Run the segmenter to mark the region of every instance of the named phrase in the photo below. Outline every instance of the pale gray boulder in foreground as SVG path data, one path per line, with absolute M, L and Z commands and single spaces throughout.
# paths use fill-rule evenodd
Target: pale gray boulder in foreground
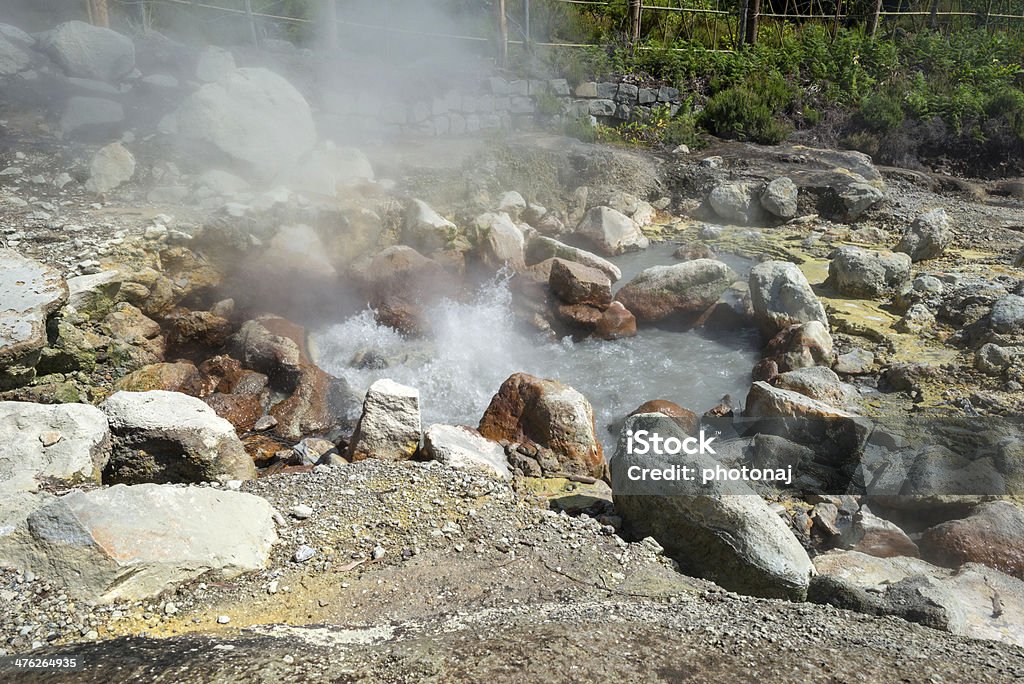
M 33 512 L 26 520 L 27 533 L 20 536 L 21 544 L 0 544 L 0 562 L 29 570 L 63 586 L 76 598 L 104 602 L 150 598 L 173 586 L 211 572 L 221 579 L 260 569 L 266 565 L 271 547 L 277 540 L 273 508 L 266 500 L 249 494 L 206 488 L 146 484 L 133 486 L 120 485 L 93 491 L 74 491 Z

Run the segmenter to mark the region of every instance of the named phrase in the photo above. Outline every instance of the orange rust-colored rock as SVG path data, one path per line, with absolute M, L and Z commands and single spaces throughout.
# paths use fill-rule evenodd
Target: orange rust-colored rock
M 647 413 L 660 413 L 672 419 L 685 433 L 693 435 L 699 431 L 700 417 L 693 412 L 668 400 L 657 399 L 646 402 L 630 413 L 632 415 Z
M 595 325 L 594 336 L 606 340 L 612 340 L 637 336 L 637 330 L 636 317 L 620 302 L 614 300 Z
M 496 441 L 504 440 L 535 447 L 539 450 L 546 450 L 560 472 L 581 475 L 600 477 L 604 470 L 603 450 L 597 437 L 593 411 L 588 401 L 576 390 L 555 380 L 538 378 L 524 373 L 517 373 L 507 379 L 493 398 L 480 422 L 479 431 L 484 437 Z
M 238 433 L 249 432 L 263 413 L 262 407 L 258 397 L 250 395 L 242 395 L 215 393 L 204 398 L 205 403 L 215 410 L 218 416 L 229 421 Z

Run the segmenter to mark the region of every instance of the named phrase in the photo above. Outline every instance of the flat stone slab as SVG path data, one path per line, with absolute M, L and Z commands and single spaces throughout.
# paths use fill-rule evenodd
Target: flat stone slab
M 67 301 L 69 294 L 66 282 L 58 271 L 37 261 L 29 259 L 10 249 L 0 249 L 0 390 L 26 383 L 35 375 L 33 369 L 46 342 L 46 319 Z

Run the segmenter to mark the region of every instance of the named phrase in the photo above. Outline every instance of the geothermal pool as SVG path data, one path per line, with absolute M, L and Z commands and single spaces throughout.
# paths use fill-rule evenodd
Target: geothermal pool
M 594 340 L 553 342 L 516 323 L 507 281 L 499 277 L 480 288 L 471 302 L 444 301 L 427 310 L 434 329 L 430 339 L 409 339 L 390 328 L 378 325 L 369 310 L 314 332 L 311 336 L 317 362 L 324 370 L 347 381 L 361 394 L 376 380 L 384 377 L 420 389 L 424 426 L 437 422 L 476 426 L 495 392 L 509 375 L 520 372 L 556 379 L 581 391 L 593 405 L 598 431 L 607 448 L 614 446 L 614 437 L 606 427 L 650 399 L 668 399 L 699 413 L 716 405 L 726 393 L 741 402 L 750 386 L 750 371 L 760 356 L 757 332 L 751 329 L 716 337 L 697 331 L 678 332 L 643 326 L 635 338 L 613 341 Z M 676 246 L 665 244 L 612 259 L 624 273 L 618 287 L 652 265 L 678 263 L 671 255 Z M 745 278 L 750 264 L 737 259 L 722 258 Z

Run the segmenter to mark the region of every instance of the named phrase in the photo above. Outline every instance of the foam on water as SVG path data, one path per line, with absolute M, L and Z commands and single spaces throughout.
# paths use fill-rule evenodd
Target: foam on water
M 443 301 L 427 312 L 434 329 L 430 339 L 411 339 L 376 323 L 370 310 L 316 332 L 313 337 L 318 363 L 329 373 L 345 379 L 360 393 L 376 380 L 384 377 L 420 389 L 424 424 L 439 422 L 475 426 L 503 381 L 515 371 L 562 381 L 583 393 L 594 406 L 599 433 L 607 447 L 615 440 L 604 428 L 648 400 L 667 399 L 700 413 L 716 405 L 725 393 L 742 400 L 750 384 L 750 371 L 758 357 L 755 332 L 734 333 L 727 338 L 713 339 L 701 333 L 641 328 L 638 337 L 610 342 L 597 340 L 553 342 L 516 324 L 508 282 L 500 277 L 482 287 L 470 302 Z M 390 363 L 390 367 L 352 366 L 353 358 L 367 354 Z

